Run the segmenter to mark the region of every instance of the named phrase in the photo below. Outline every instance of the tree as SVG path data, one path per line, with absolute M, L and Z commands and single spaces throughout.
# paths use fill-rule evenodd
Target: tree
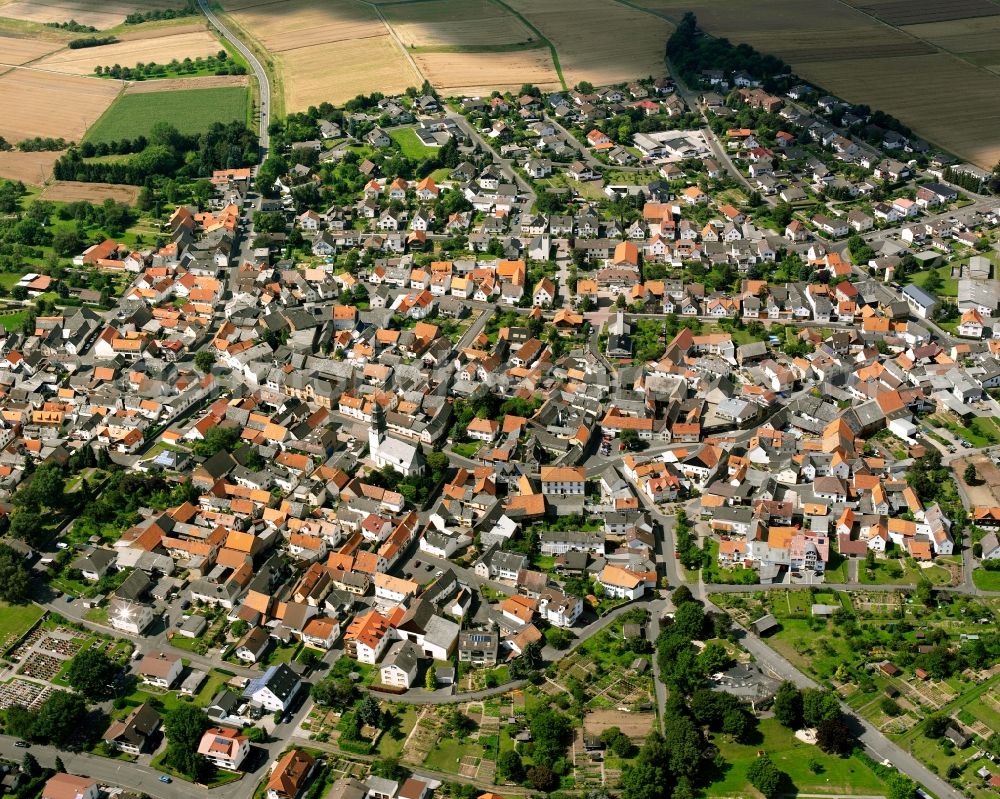
M 20 603 L 26 601 L 30 594 L 32 580 L 30 573 L 25 564 L 23 555 L 5 544 L 0 544 L 0 599 L 10 603 Z
M 332 677 L 314 684 L 311 690 L 312 697 L 318 704 L 340 710 L 344 710 L 353 705 L 357 695 L 357 689 L 350 679 Z
M 700 732 L 690 718 L 676 713 L 665 717 L 663 739 L 667 753 L 666 765 L 668 770 L 676 776 L 692 777 L 699 771 L 701 754 L 704 747 Z
M 375 728 L 380 728 L 382 719 L 382 712 L 378 701 L 368 693 L 363 699 L 358 707 L 357 714 L 358 718 L 362 724 Z
M 119 667 L 103 650 L 96 647 L 92 647 L 77 654 L 72 660 L 66 674 L 66 679 L 70 686 L 80 693 L 92 698 L 103 698 L 109 696 L 113 690 L 113 683 L 119 671 Z
M 520 754 L 514 750 L 508 750 L 501 753 L 497 760 L 497 770 L 501 778 L 507 781 L 519 783 L 525 779 L 525 771 Z
M 687 640 L 701 640 L 704 632 L 705 622 L 704 610 L 700 604 L 693 602 L 682 604 L 677 609 L 673 625 L 678 635 Z
M 725 713 L 722 723 L 722 731 L 738 742 L 744 741 L 752 730 L 754 726 L 752 717 L 742 708 L 732 708 Z
M 900 772 L 892 773 L 886 780 L 887 794 L 887 799 L 914 799 L 916 792 L 916 786 L 913 780 Z
M 914 595 L 915 599 L 926 607 L 932 607 L 934 604 L 934 592 L 930 581 L 922 577 L 917 584 Z
M 944 735 L 949 725 L 950 721 L 949 717 L 945 714 L 941 713 L 936 713 L 928 716 L 924 723 L 924 735 L 929 738 L 934 739 L 939 739 Z
M 374 761 L 372 764 L 371 771 L 374 775 L 390 780 L 402 783 L 410 777 L 410 771 L 400 764 L 397 758 L 393 757 L 388 757 L 383 759 Z
M 793 730 L 801 728 L 803 723 L 803 701 L 801 692 L 791 681 L 783 681 L 779 687 L 775 695 L 773 710 L 775 717 L 779 723 L 788 728 Z
M 963 474 L 963 478 L 966 483 L 972 485 L 978 484 L 978 474 L 975 465 L 970 462 L 965 468 Z
M 572 736 L 572 725 L 566 716 L 551 708 L 544 708 L 534 712 L 530 719 L 529 725 L 534 744 L 533 759 L 538 762 L 553 762 L 564 754 Z
M 204 776 L 209 762 L 197 750 L 203 733 L 210 725 L 210 720 L 204 711 L 192 705 L 180 704 L 164 716 L 164 730 L 167 740 L 167 747 L 164 758 L 165 763 L 190 779 L 197 779 Z
M 840 717 L 823 720 L 816 727 L 817 744 L 821 750 L 827 753 L 841 755 L 846 754 L 854 748 L 854 740 L 849 727 Z
M 554 771 L 549 767 L 545 765 L 535 765 L 528 769 L 527 774 L 527 781 L 530 786 L 536 790 L 548 793 L 553 791 L 559 784 L 559 780 Z
M 200 350 L 195 356 L 195 365 L 198 370 L 206 374 L 210 371 L 216 360 L 214 353 L 209 350 Z
M 638 432 L 633 429 L 625 429 L 619 436 L 621 444 L 628 450 L 636 450 L 640 444 L 640 440 Z
M 437 685 L 436 678 L 436 667 L 432 663 L 428 668 L 425 675 L 425 688 L 432 691 L 436 689 Z
M 816 689 L 806 689 L 802 694 L 803 718 L 807 727 L 818 727 L 822 722 L 839 718 L 841 713 L 839 702 L 835 694 L 828 690 Z
M 54 691 L 43 703 L 35 715 L 33 733 L 36 738 L 48 741 L 59 748 L 63 748 L 78 735 L 86 715 L 86 702 L 80 695 L 64 691 Z
M 750 783 L 768 799 L 772 799 L 778 795 L 784 775 L 775 765 L 768 755 L 764 755 L 754 760 L 747 769 L 747 777 Z
M 723 644 L 714 641 L 707 644 L 698 656 L 698 665 L 706 675 L 724 671 L 734 662 L 729 652 Z
M 230 627 L 230 631 L 235 637 L 239 638 L 246 634 L 249 628 L 249 623 L 242 619 L 237 619 Z
M 30 778 L 40 775 L 41 769 L 37 759 L 30 753 L 25 753 L 21 765 L 21 771 Z
M 687 585 L 681 585 L 672 592 L 671 597 L 673 603 L 678 609 L 681 605 L 695 601 L 692 593 L 690 589 Z
M 56 772 L 61 773 L 66 773 L 66 769 L 64 764 L 61 758 L 57 755 L 55 759 L 54 766 Z

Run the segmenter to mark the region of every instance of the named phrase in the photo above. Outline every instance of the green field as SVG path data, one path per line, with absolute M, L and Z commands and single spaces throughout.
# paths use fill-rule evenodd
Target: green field
M 883 794 L 882 780 L 860 759 L 853 756 L 843 758 L 825 754 L 816 747 L 803 743 L 773 718 L 761 720 L 759 726 L 760 739 L 748 745 L 734 743 L 725 736 L 715 736 L 715 742 L 728 765 L 704 791 L 707 797 L 751 797 L 760 795 L 749 785 L 746 776 L 746 769 L 760 751 L 766 751 L 779 769 L 789 776 L 789 795 L 799 792 L 814 794 L 830 794 L 842 796 Z
M 404 156 L 419 161 L 423 161 L 433 156 L 436 152 L 436 148 L 427 147 L 418 139 L 414 130 L 407 128 L 395 129 L 389 132 L 389 136 L 400 148 Z
M 248 89 L 237 87 L 216 88 L 142 93 L 123 96 L 116 100 L 87 133 L 86 140 L 96 143 L 135 138 L 141 135 L 148 135 L 158 122 L 168 122 L 185 134 L 195 134 L 205 131 L 215 122 L 243 121 L 247 117 Z
M 980 568 L 973 571 L 973 581 L 977 588 L 984 591 L 1000 591 L 1000 571 L 990 571 Z
M 0 644 L 4 651 L 27 632 L 44 614 L 43 608 L 33 605 L 13 605 L 0 601 Z

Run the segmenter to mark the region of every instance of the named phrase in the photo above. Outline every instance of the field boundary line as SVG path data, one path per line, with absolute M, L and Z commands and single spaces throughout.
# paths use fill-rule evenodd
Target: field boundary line
M 549 48 L 555 70 L 564 91 L 568 91 L 569 88 L 566 82 L 562 69 L 557 50 L 552 42 L 532 23 L 522 14 L 510 6 L 503 0 L 491 0 L 495 3 L 501 6 L 516 17 L 543 42 L 547 44 Z
M 374 10 L 382 24 L 395 44 L 403 53 L 411 68 L 419 80 L 423 81 L 428 81 L 427 77 L 419 68 L 396 31 L 388 21 L 378 6 L 369 0 L 361 0 L 367 5 Z
M 256 57 L 266 72 L 271 89 L 270 93 L 271 113 L 272 118 L 285 117 L 284 76 L 280 70 L 275 53 L 265 47 L 260 40 L 253 36 L 233 18 L 232 13 L 224 9 L 217 0 L 209 0 L 209 7 L 231 32 L 239 38 L 242 42 Z M 254 69 L 250 69 L 252 97 L 251 104 L 255 101 L 259 103 L 261 91 Z

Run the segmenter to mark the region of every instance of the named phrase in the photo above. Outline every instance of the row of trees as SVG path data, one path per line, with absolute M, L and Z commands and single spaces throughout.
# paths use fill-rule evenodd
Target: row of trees
M 90 182 L 107 182 L 143 185 L 152 178 L 170 176 L 190 179 L 211 174 L 213 170 L 245 167 L 255 163 L 258 151 L 257 136 L 241 122 L 234 121 L 227 124 L 217 123 L 201 134 L 185 135 L 167 123 L 159 123 L 152 128 L 146 148 L 121 161 L 103 162 L 85 161 L 80 149 L 74 147 L 54 164 L 53 174 L 57 179 Z
M 194 2 L 190 2 L 181 8 L 156 9 L 142 12 L 134 12 L 129 14 L 125 17 L 124 24 L 129 25 L 140 24 L 149 21 L 168 20 L 190 16 L 198 15 L 199 12 L 197 6 Z
M 147 63 L 139 62 L 133 67 L 124 67 L 116 63 L 109 66 L 96 65 L 94 71 L 97 76 L 128 80 L 140 80 L 177 75 L 193 74 L 205 70 L 215 75 L 242 75 L 247 73 L 246 67 L 231 60 L 226 50 L 220 50 L 217 55 L 211 55 L 204 58 L 199 56 L 194 59 L 187 57 L 182 60 L 174 59 L 167 64 L 152 62 Z

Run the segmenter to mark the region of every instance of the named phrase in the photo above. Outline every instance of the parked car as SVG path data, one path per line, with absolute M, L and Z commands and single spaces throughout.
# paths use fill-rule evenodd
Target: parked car
M 170 776 L 166 775 L 162 775 L 159 777 L 159 781 L 165 783 L 170 783 L 172 782 L 172 778 Z
M 31 744 L 29 742 L 22 740 L 17 740 L 14 744 L 15 747 L 22 748 L 30 748 Z

